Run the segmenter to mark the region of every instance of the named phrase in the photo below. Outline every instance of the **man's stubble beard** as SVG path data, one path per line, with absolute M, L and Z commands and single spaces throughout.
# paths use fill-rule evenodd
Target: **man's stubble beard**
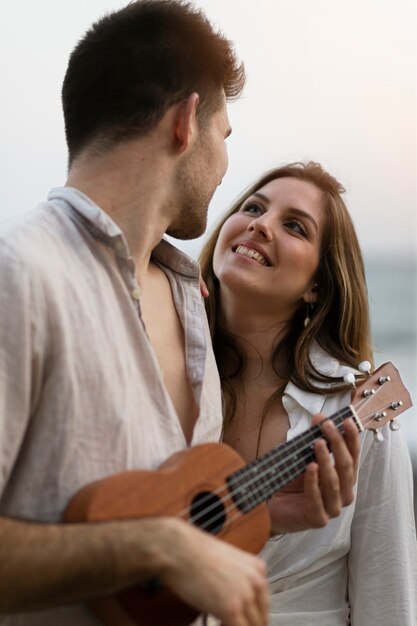
M 207 226 L 207 218 L 208 208 L 217 186 L 209 185 L 204 164 L 212 162 L 209 152 L 205 147 L 200 145 L 194 151 L 185 164 L 177 170 L 177 185 L 178 193 L 176 201 L 177 216 L 168 229 L 167 234 L 175 238 L 182 240 L 194 239 L 204 234 Z
M 197 203 L 190 203 L 190 205 L 183 204 L 181 209 L 182 215 L 166 230 L 167 234 L 177 239 L 184 240 L 189 240 L 197 238 L 204 234 L 207 226 L 207 220 L 208 202 L 203 215 L 200 206 L 196 211 Z

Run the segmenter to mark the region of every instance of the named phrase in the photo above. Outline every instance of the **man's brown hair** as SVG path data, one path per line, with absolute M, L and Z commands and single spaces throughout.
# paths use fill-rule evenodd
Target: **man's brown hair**
M 207 117 L 219 108 L 223 90 L 227 100 L 237 98 L 242 91 L 245 80 L 244 66 L 237 61 L 231 42 L 215 31 L 203 13 L 190 4 L 176 0 L 138 0 L 117 11 L 105 16 L 93 24 L 71 54 L 62 89 L 62 98 L 70 163 L 88 145 L 93 143 L 96 149 L 105 149 L 120 141 L 146 134 L 157 124 L 169 107 L 196 92 L 200 95 L 198 114 L 200 119 Z

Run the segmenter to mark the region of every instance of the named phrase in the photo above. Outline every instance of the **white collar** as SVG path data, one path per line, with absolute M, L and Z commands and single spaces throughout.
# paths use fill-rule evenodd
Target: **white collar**
M 327 395 L 307 391 L 299 389 L 295 384 L 290 381 L 285 388 L 283 399 L 283 403 L 285 408 L 289 414 L 299 406 L 312 415 L 321 412 L 323 408 Z M 330 355 L 325 351 L 314 341 L 310 353 L 310 358 L 313 365 L 319 372 L 325 375 L 333 377 L 342 377 L 348 373 L 359 373 L 349 366 L 343 365 L 335 358 Z M 325 389 L 331 387 L 331 383 L 323 382 L 316 382 L 317 387 Z

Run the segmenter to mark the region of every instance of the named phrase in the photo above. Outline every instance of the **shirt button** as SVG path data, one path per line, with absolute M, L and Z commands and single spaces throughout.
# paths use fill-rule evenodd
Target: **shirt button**
M 139 300 L 141 296 L 141 291 L 139 287 L 138 287 L 134 289 L 133 289 L 131 293 L 132 298 L 135 300 Z
M 118 240 L 115 245 L 116 252 L 120 254 L 124 253 L 125 249 L 125 247 L 122 241 L 120 240 Z

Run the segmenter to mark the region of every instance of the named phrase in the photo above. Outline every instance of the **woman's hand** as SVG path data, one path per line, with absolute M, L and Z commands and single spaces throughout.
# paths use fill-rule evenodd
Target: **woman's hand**
M 311 528 L 318 528 L 326 526 L 330 519 L 338 516 L 344 506 L 351 504 L 354 498 L 354 486 L 356 482 L 360 445 L 358 430 L 353 421 L 347 418 L 344 423 L 344 437 L 340 434 L 336 426 L 322 415 L 318 415 L 313 418 L 313 424 L 320 424 L 325 439 L 319 439 L 314 443 L 316 461 L 308 465 L 305 473 L 294 480 L 274 495 L 269 503 L 272 525 L 272 534 L 301 531 Z M 332 455 L 329 451 L 328 444 L 332 451 Z

